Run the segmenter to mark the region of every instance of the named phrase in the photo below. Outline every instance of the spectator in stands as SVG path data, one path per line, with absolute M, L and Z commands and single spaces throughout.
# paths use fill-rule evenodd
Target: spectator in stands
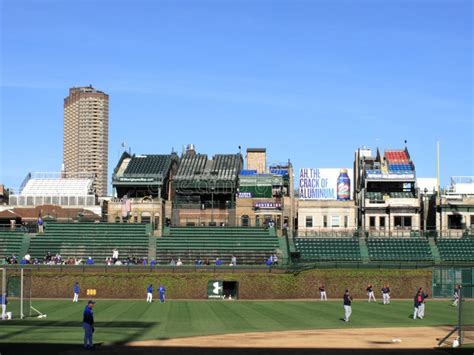
M 201 266 L 203 263 L 203 262 L 199 256 L 195 261 L 195 265 L 197 266 Z
M 153 267 L 155 267 L 157 263 L 158 262 L 154 259 L 150 262 L 150 266 Z
M 271 256 L 265 261 L 267 262 L 265 262 L 267 266 L 272 266 L 273 264 L 273 256 Z
M 143 258 L 142 263 L 145 267 L 147 264 L 147 259 L 145 258 Z
M 121 266 L 123 264 L 122 261 L 118 260 L 117 261 L 114 265 Z
M 179 257 L 176 263 L 176 266 L 182 266 L 183 264 L 180 258 Z
M 31 260 L 31 257 L 29 253 L 27 253 L 24 257 L 24 258 L 27 262 L 29 264 Z
M 92 257 L 90 255 L 86 261 L 86 265 L 93 265 L 94 263 L 94 261 Z
M 39 264 L 39 260 L 36 258 L 34 258 L 33 263 L 34 265 L 38 265 Z
M 210 262 L 208 258 L 206 258 L 203 264 L 206 266 L 209 266 L 210 264 Z
M 37 220 L 38 232 L 38 233 L 43 234 L 44 232 L 44 227 L 43 223 L 44 224 L 43 220 L 41 216 L 41 215 L 40 213 Z
M 75 265 L 81 265 L 82 263 L 82 258 L 80 259 L 75 259 Z
M 231 260 L 231 264 L 229 265 L 233 266 L 237 266 L 237 259 L 234 254 L 233 256 L 232 254 Z
M 278 257 L 275 253 L 273 256 L 273 265 L 278 265 Z
M 176 263 L 173 258 L 172 258 L 170 262 L 170 266 L 176 266 Z
M 112 260 L 113 258 L 113 263 L 115 263 L 119 258 L 119 253 L 116 247 L 115 249 L 114 247 L 113 251 Z
M 24 258 L 21 259 L 19 264 L 22 265 L 27 265 L 28 263 L 26 259 Z
M 215 261 L 215 265 L 218 266 L 222 265 L 222 261 L 217 257 Z
M 45 263 L 49 263 L 52 259 L 52 256 L 50 252 L 48 251 L 45 257 L 44 256 L 44 261 Z

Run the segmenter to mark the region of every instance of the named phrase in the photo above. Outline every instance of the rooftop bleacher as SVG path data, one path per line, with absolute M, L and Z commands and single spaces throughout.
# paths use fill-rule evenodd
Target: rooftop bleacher
M 223 261 L 223 265 L 229 265 L 232 255 L 236 256 L 238 265 L 261 265 L 270 255 L 275 254 L 279 245 L 277 237 L 270 235 L 269 231 L 263 228 L 216 227 L 174 227 L 170 229 L 169 234 L 157 239 L 156 251 L 158 263 L 168 265 L 173 258 L 176 261 L 179 257 L 185 265 L 194 265 L 195 260 L 199 258 L 203 260 L 208 259 L 213 265 L 216 257 Z
M 21 195 L 26 196 L 45 196 L 49 195 L 62 196 L 85 196 L 91 194 L 93 179 L 58 178 L 40 179 L 30 178 L 21 192 Z
M 368 238 L 367 243 L 370 260 L 375 261 L 433 261 L 433 258 L 429 244 L 427 239 L 422 237 L 416 238 L 395 238 Z
M 45 233 L 37 235 L 31 238 L 29 249 L 30 255 L 34 258 L 43 258 L 49 251 L 52 255 L 59 253 L 63 259 L 71 257 L 85 259 L 90 256 L 94 257 L 95 263 L 104 263 L 106 257 L 111 257 L 113 248 L 117 248 L 120 254 L 120 259 L 130 256 L 134 256 L 138 258 L 143 258 L 148 256 L 148 242 L 149 238 L 146 231 L 146 225 L 142 224 L 117 224 L 95 223 L 71 223 L 67 224 L 59 223 L 47 223 L 45 226 Z
M 405 150 L 401 150 L 392 149 L 388 150 L 385 150 L 384 156 L 389 162 L 390 163 L 406 163 L 408 164 L 410 160 Z
M 124 172 L 123 171 L 123 176 L 152 175 L 162 175 L 162 176 L 166 174 L 172 161 L 173 155 L 168 154 L 166 155 L 139 155 L 131 157 L 131 158 Z
M 235 181 L 242 167 L 242 158 L 240 154 L 219 154 L 214 156 L 212 160 L 208 160 L 208 156 L 205 154 L 187 154 L 182 157 L 178 171 L 174 178 L 175 181 L 192 181 L 207 180 L 230 181 Z
M 303 262 L 310 261 L 354 261 L 356 262 L 361 261 L 361 254 L 358 239 L 354 238 L 295 238 L 295 248 L 300 253 L 300 257 Z

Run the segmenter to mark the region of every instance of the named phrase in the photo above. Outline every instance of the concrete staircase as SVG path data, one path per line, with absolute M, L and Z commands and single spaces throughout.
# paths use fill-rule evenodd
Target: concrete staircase
M 369 254 L 367 245 L 366 240 L 365 238 L 360 238 L 359 240 L 359 244 L 362 262 L 363 263 L 365 264 L 369 263 Z
M 19 258 L 21 259 L 22 258 L 26 255 L 29 249 L 30 242 L 32 235 L 34 238 L 34 234 L 25 234 L 22 239 L 22 241 Z
M 157 242 L 156 241 L 157 237 L 153 235 L 152 234 L 149 238 L 148 251 L 148 262 L 151 262 L 152 260 L 156 260 L 156 246 Z
M 435 242 L 435 239 L 433 238 L 428 238 L 429 244 L 434 261 L 435 264 L 440 264 L 441 262 L 441 258 L 439 250 Z

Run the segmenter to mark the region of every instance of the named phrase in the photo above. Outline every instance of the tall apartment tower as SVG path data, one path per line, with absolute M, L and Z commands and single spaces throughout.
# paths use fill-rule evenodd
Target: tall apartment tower
M 74 87 L 69 90 L 69 96 L 64 99 L 64 146 L 63 150 L 64 160 L 64 170 L 66 177 L 72 177 L 83 173 L 90 175 L 95 176 L 94 185 L 97 196 L 107 196 L 108 148 L 108 107 L 109 99 L 108 95 L 103 92 L 97 90 L 90 86 L 87 87 Z

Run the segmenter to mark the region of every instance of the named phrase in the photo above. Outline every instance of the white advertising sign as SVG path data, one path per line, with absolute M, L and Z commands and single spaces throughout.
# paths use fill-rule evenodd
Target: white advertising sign
M 300 169 L 299 182 L 299 198 L 305 200 L 348 200 L 352 199 L 353 193 L 353 169 L 325 168 L 303 168 Z

